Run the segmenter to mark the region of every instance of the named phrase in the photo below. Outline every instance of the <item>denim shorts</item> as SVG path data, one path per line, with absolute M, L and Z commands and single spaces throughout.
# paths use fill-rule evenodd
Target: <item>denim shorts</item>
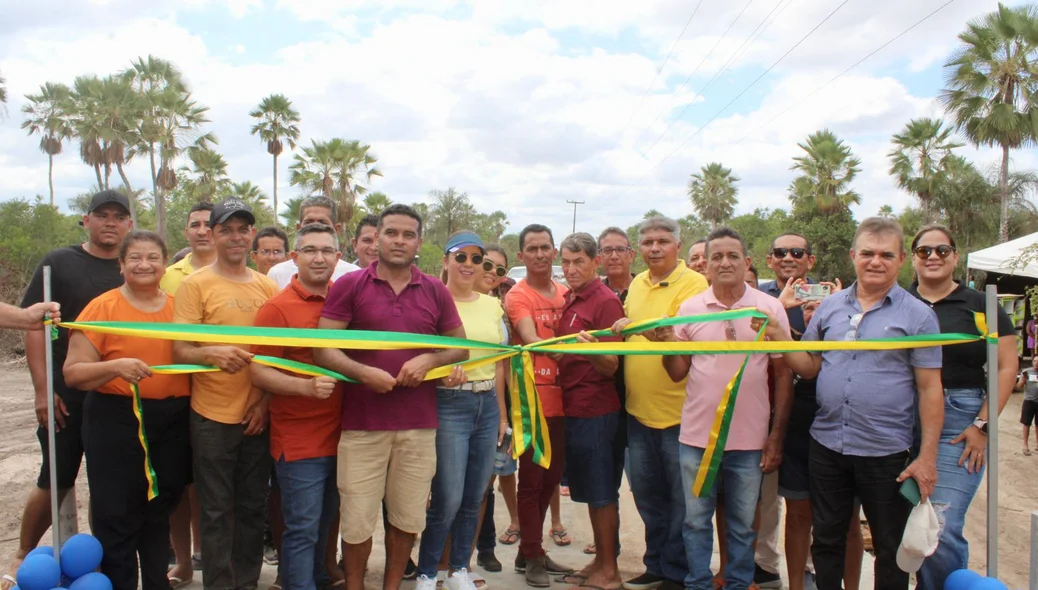
M 573 501 L 587 504 L 593 508 L 599 508 L 618 502 L 618 494 L 623 472 L 623 450 L 618 439 L 619 412 L 613 412 L 602 416 L 590 418 L 566 417 L 566 463 L 570 496 Z

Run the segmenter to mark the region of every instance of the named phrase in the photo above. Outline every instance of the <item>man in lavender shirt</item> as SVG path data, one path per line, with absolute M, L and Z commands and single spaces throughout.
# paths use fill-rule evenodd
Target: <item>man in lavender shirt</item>
M 925 500 L 932 492 L 937 479 L 936 462 L 939 435 L 943 424 L 944 402 L 940 373 L 942 358 L 940 347 L 882 351 L 849 350 L 818 353 L 794 352 L 783 355 L 791 368 L 806 379 L 817 377 L 818 412 L 811 428 L 810 481 L 814 536 L 812 551 L 819 590 L 842 589 L 847 529 L 853 516 L 854 496 L 859 498 L 871 528 L 876 556 L 875 571 L 876 589 L 906 589 L 910 577 L 897 566 L 895 558 L 912 505 L 898 494 L 901 482 L 914 477 Z M 855 233 L 851 255 L 858 280 L 851 287 L 822 300 L 801 341 L 847 341 L 940 333 L 935 312 L 897 284 L 897 274 L 906 257 L 902 229 L 895 220 L 875 217 L 864 220 Z M 910 458 L 917 407 L 921 425 L 921 448 L 915 460 Z M 767 335 L 774 340 L 789 339 L 788 335 L 769 326 Z
M 360 381 L 344 387 L 341 435 L 338 450 L 338 481 L 347 590 L 362 590 L 373 534 L 384 498 L 387 506 L 389 526 L 386 532 L 386 565 L 383 588 L 393 590 L 399 588 L 415 537 L 424 529 L 427 501 L 436 464 L 435 431 L 438 425 L 435 382 L 425 380 L 426 373 L 433 368 L 465 360 L 468 352 L 460 349 L 426 352 L 417 349 L 384 351 L 315 348 L 315 363 Z M 466 337 L 451 294 L 441 282 L 424 274 L 412 264 L 421 245 L 422 218 L 409 206 L 399 204 L 388 207 L 380 214 L 377 232 L 379 261 L 337 280 L 328 294 L 317 328 L 323 329 L 352 329 Z

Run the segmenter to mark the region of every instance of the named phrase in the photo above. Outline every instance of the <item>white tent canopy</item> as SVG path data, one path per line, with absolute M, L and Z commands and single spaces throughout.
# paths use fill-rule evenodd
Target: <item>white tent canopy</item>
M 967 260 L 967 267 L 972 270 L 979 270 L 998 273 L 1038 278 L 1038 257 L 1030 261 L 1025 267 L 1013 268 L 1012 264 L 1026 248 L 1038 242 L 1038 233 L 1034 233 L 981 250 L 970 253 Z

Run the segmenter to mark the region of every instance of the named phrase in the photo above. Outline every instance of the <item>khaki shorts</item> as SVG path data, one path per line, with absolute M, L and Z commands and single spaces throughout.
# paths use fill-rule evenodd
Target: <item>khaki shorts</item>
M 347 544 L 360 544 L 372 537 L 381 513 L 381 503 L 385 498 L 390 525 L 406 533 L 417 534 L 425 529 L 427 504 L 436 467 L 436 429 L 419 429 L 399 431 L 342 431 L 338 448 L 337 481 L 340 497 L 341 534 Z

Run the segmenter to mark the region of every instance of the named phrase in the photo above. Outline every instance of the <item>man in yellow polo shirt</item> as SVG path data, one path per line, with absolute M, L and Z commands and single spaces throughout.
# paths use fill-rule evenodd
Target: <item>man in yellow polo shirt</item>
M 625 588 L 635 590 L 682 589 L 688 568 L 682 536 L 685 505 L 678 454 L 681 411 L 686 396 L 685 381 L 674 383 L 667 374 L 659 356 L 627 355 L 624 360 L 628 425 L 629 478 L 636 505 L 645 527 L 646 550 L 643 558 L 645 573 L 624 583 Z M 682 302 L 708 289 L 707 280 L 680 260 L 681 246 L 678 222 L 665 217 L 652 217 L 639 226 L 639 250 L 649 269 L 633 278 L 625 302 L 626 318 L 617 322 L 613 331 L 620 332 L 628 323 L 675 315 Z M 632 342 L 655 340 L 653 331 L 627 338 Z
M 165 274 L 160 282 L 160 288 L 169 295 L 174 295 L 185 278 L 196 271 L 213 263 L 217 257 L 209 224 L 210 215 L 214 204 L 206 202 L 199 202 L 191 207 L 184 232 L 192 251 L 179 261 L 168 267 Z

